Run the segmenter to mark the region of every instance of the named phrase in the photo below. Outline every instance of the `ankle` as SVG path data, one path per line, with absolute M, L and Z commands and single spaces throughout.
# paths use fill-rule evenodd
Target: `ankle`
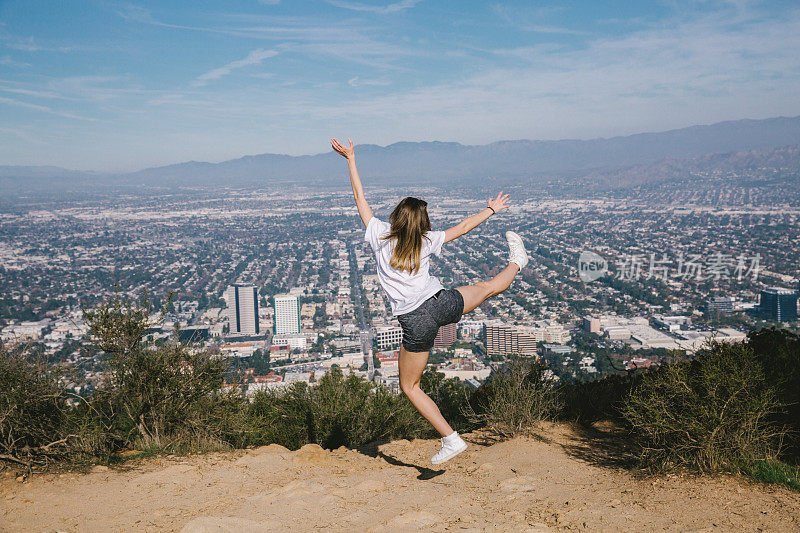
M 457 431 L 453 431 L 450 435 L 443 436 L 443 441 L 446 442 L 451 442 L 458 439 L 459 435 Z

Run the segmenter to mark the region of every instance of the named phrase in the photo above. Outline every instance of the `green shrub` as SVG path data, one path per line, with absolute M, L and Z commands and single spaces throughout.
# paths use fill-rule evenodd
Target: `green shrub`
M 256 394 L 250 406 L 246 410 L 245 426 L 249 434 L 248 445 L 264 445 L 275 443 L 282 445 L 290 449 L 296 449 L 309 442 L 313 442 L 313 430 L 311 422 L 313 417 L 310 389 L 306 383 L 294 383 L 286 391 L 261 391 Z
M 386 388 L 377 386 L 352 374 L 345 379 L 340 369 L 331 369 L 311 391 L 313 418 L 313 437 L 315 442 L 326 448 L 335 448 L 339 446 L 358 447 L 370 442 L 420 436 L 427 431 L 426 423 L 404 396 L 389 392 Z
M 294 384 L 284 391 L 260 391 L 254 397 L 252 402 L 244 411 L 240 427 L 244 438 L 239 444 L 255 445 L 280 444 L 290 449 L 296 449 L 307 443 L 315 443 L 330 449 L 342 446 L 357 448 L 371 442 L 399 438 L 415 438 L 430 432 L 427 423 L 404 397 L 353 375 L 345 378 L 339 368 L 333 368 L 314 386 L 310 387 L 303 383 Z
M 800 464 L 800 338 L 797 334 L 784 330 L 777 330 L 773 328 L 752 332 L 748 335 L 749 343 L 765 374 L 769 383 L 776 389 L 778 399 L 784 407 L 774 415 L 774 419 L 777 424 L 788 429 L 786 438 L 784 454 L 787 460 Z
M 42 361 L 29 359 L 23 350 L 10 350 L 0 345 L 0 459 L 28 466 L 46 464 L 61 457 L 67 452 L 72 436 L 68 433 L 67 404 L 63 391 L 57 384 L 57 376 Z
M 625 375 L 611 375 L 595 381 L 569 383 L 561 388 L 561 395 L 564 408 L 562 416 L 569 420 L 573 420 L 583 424 L 589 424 L 601 420 L 609 420 L 625 425 L 623 410 L 627 397 L 641 380 L 642 372 L 631 372 Z
M 556 383 L 546 375 L 547 367 L 542 361 L 514 360 L 505 365 L 502 370 L 493 374 L 490 380 L 475 397 L 470 406 L 470 421 L 474 424 L 487 427 L 497 438 L 511 438 L 518 435 L 531 435 L 542 421 L 555 418 L 560 408 L 560 401 Z
M 740 466 L 741 472 L 756 480 L 766 483 L 773 483 L 785 485 L 795 490 L 800 491 L 800 467 L 790 465 L 781 461 L 766 459 L 768 460 L 757 460 L 744 463 Z
M 778 453 L 784 430 L 774 422 L 774 416 L 781 408 L 775 389 L 770 384 L 752 347 L 746 344 L 731 345 L 717 344 L 692 360 L 664 366 L 643 376 L 642 381 L 626 399 L 623 412 L 634 440 L 641 449 L 643 464 L 652 468 L 691 467 L 704 471 L 723 469 L 737 469 L 739 464 L 754 460 L 774 458 Z

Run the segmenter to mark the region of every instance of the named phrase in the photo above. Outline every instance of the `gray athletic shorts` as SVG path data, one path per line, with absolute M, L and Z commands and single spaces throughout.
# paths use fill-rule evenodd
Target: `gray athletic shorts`
M 403 331 L 402 344 L 406 350 L 413 352 L 420 352 L 429 351 L 432 347 L 439 327 L 451 323 L 456 323 L 460 320 L 464 310 L 464 302 L 463 297 L 457 289 L 442 289 L 411 312 L 397 316 Z

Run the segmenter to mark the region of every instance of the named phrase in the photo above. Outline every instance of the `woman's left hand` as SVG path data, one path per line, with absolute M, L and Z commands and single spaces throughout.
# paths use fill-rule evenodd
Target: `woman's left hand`
M 492 199 L 490 198 L 488 202 L 488 207 L 494 210 L 495 214 L 506 208 L 509 207 L 508 202 L 510 195 L 508 194 L 503 195 L 503 191 L 500 191 L 496 198 Z

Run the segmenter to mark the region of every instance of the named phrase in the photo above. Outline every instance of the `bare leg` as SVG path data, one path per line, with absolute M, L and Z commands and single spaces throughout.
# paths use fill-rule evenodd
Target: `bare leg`
M 427 363 L 429 352 L 409 352 L 402 346 L 399 353 L 399 377 L 401 389 L 409 399 L 414 406 L 434 427 L 443 437 L 453 434 L 453 428 L 446 422 L 437 406 L 419 386 L 421 377 Z
M 490 297 L 500 294 L 508 288 L 519 271 L 519 266 L 515 263 L 510 263 L 507 267 L 489 281 L 478 282 L 473 285 L 458 287 L 457 290 L 462 294 L 464 301 L 464 314 L 473 310 Z

